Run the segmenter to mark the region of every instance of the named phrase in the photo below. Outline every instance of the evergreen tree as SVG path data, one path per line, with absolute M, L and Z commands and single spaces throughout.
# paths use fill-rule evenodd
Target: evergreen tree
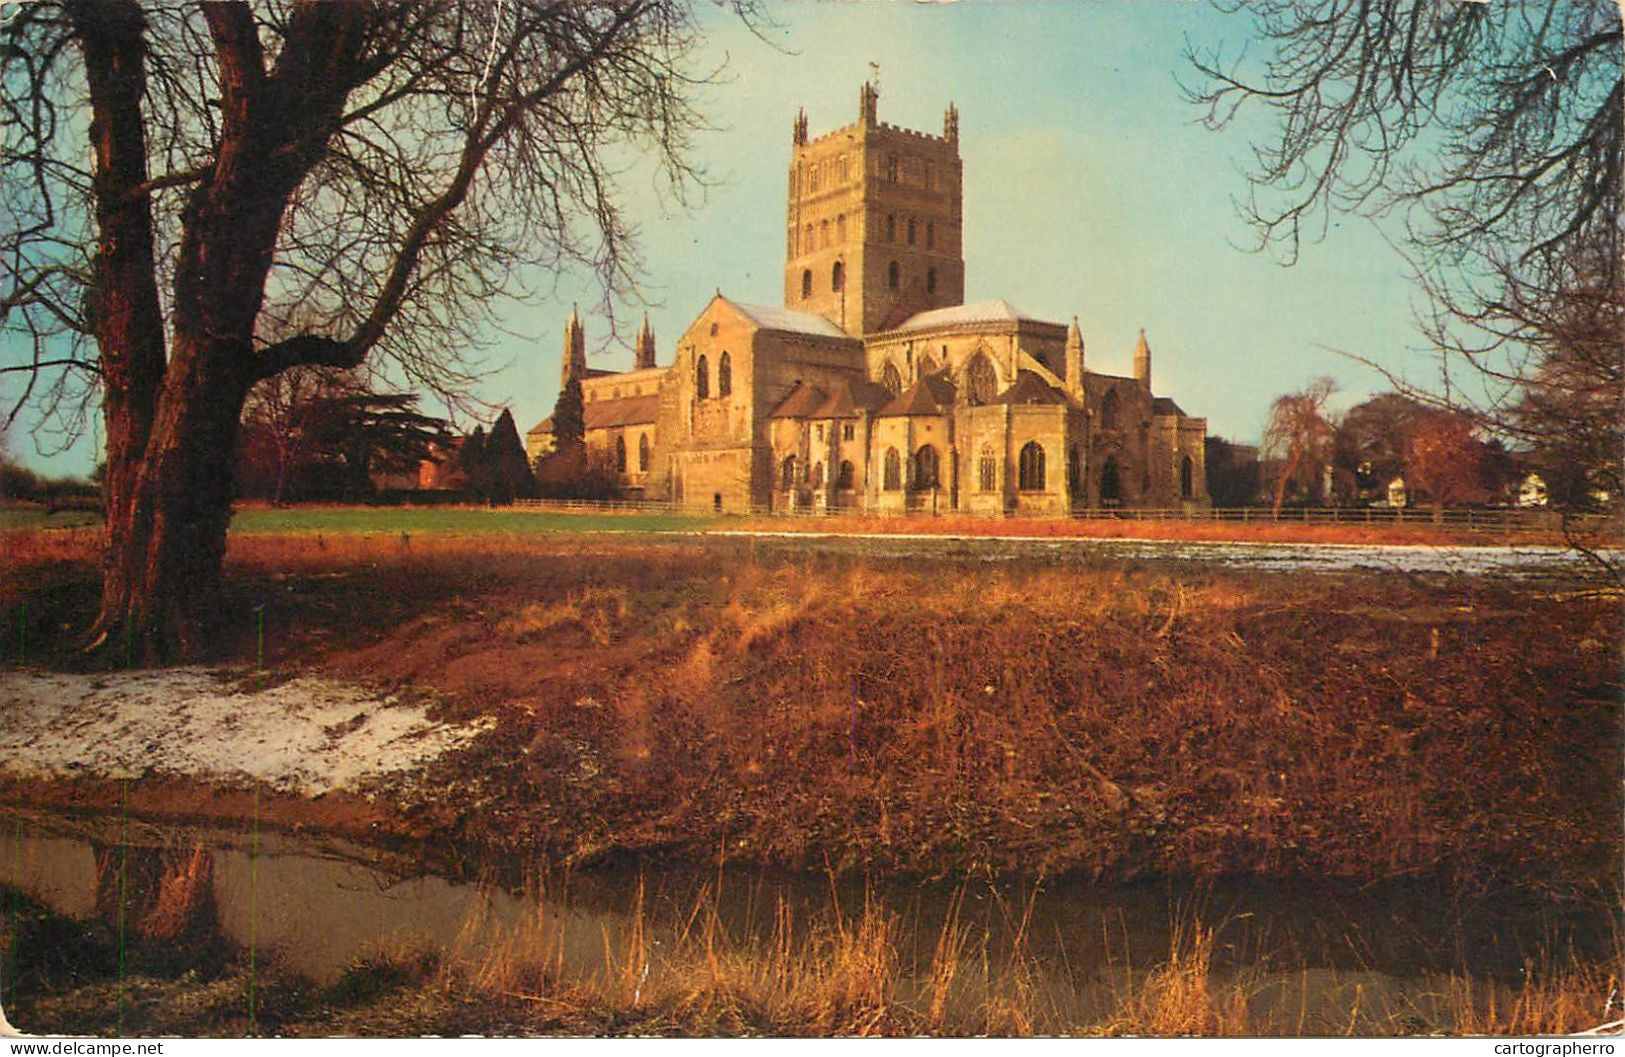
M 460 465 L 467 480 L 467 488 L 475 499 L 483 501 L 489 497 L 489 485 L 487 469 L 486 451 L 487 443 L 483 427 L 477 426 L 473 432 L 465 438 L 458 454 Z
M 535 483 L 511 411 L 503 409 L 485 443 L 482 460 L 487 475 L 489 499 L 494 503 L 506 505 L 518 498 L 534 498 L 536 493 Z
M 578 446 L 584 444 L 584 400 L 579 378 L 571 377 L 562 388 L 556 403 L 553 415 L 553 434 L 556 451 Z

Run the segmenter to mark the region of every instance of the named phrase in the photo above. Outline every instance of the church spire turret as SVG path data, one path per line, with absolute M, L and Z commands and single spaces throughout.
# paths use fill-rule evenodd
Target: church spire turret
M 645 312 L 643 322 L 637 336 L 635 350 L 635 369 L 643 369 L 652 368 L 656 365 L 655 358 L 655 340 L 654 335 L 647 312 Z
M 877 111 L 878 89 L 873 83 L 865 81 L 860 91 L 860 120 L 867 127 L 874 127 L 878 122 Z
M 959 114 L 955 105 L 951 102 L 944 113 L 943 137 L 950 143 L 957 143 L 959 136 Z
M 564 327 L 564 343 L 561 372 L 561 385 L 567 385 L 572 378 L 579 380 L 585 376 L 586 367 L 584 327 L 580 319 L 577 306 L 572 305 L 572 315 Z
M 1065 350 L 1065 384 L 1068 392 L 1081 403 L 1084 393 L 1083 377 L 1085 358 L 1085 346 L 1077 317 L 1073 316 L 1067 335 Z
M 1134 352 L 1133 363 L 1134 379 L 1147 389 L 1151 388 L 1151 352 L 1146 337 L 1145 330 L 1142 326 L 1139 333 L 1139 337 Z

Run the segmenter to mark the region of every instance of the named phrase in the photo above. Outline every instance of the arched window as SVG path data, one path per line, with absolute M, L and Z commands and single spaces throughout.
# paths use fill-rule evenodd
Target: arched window
M 894 363 L 888 362 L 885 367 L 882 374 L 881 383 L 886 390 L 894 397 L 900 394 L 902 390 L 902 376 Z
M 796 484 L 796 459 L 794 455 L 785 457 L 781 465 L 781 490 L 789 491 L 794 489 Z
M 1114 456 L 1109 456 L 1104 463 L 1101 470 L 1099 494 L 1102 503 L 1115 504 L 1121 500 L 1121 483 L 1117 463 Z
M 896 221 L 895 216 L 889 214 L 886 219 L 886 240 L 888 243 L 895 242 L 896 232 Z
M 997 395 L 998 379 L 995 369 L 985 353 L 977 353 L 966 367 L 964 375 L 964 388 L 967 402 L 972 406 L 983 406 L 991 403 Z
M 933 294 L 936 292 L 937 282 L 936 273 L 934 267 L 927 268 L 926 279 L 926 289 L 928 294 Z
M 649 469 L 650 453 L 650 447 L 647 433 L 640 434 L 638 444 L 638 468 L 640 472 L 645 472 Z
M 979 489 L 984 492 L 992 492 L 998 489 L 998 467 L 997 458 L 993 449 L 989 446 L 983 446 L 980 452 L 978 463 Z
M 820 235 L 820 244 L 821 248 L 827 248 L 830 241 L 830 237 L 829 224 L 828 220 L 822 220 L 819 225 Z
M 627 448 L 624 433 L 615 437 L 615 465 L 617 473 L 625 473 L 627 468 Z
M 1193 460 L 1188 456 L 1181 458 L 1180 469 L 1180 488 L 1182 498 L 1191 499 L 1193 495 Z
M 813 224 L 809 223 L 805 225 L 802 249 L 803 253 L 810 252 L 815 249 Z
M 888 267 L 888 288 L 895 293 L 900 287 L 900 267 L 896 261 L 891 261 Z
M 934 488 L 938 485 L 938 456 L 935 448 L 928 444 L 920 447 L 914 456 L 914 488 L 922 490 Z
M 928 248 L 934 248 L 935 244 L 934 221 L 928 221 L 926 229 L 926 244 Z
M 917 230 L 915 218 L 909 218 L 907 226 L 907 240 L 909 245 L 914 245 L 916 242 L 916 232 Z
M 726 350 L 721 353 L 718 368 L 718 383 L 717 388 L 719 397 L 728 397 L 731 393 L 731 359 L 729 354 Z
M 920 377 L 928 376 L 936 373 L 939 369 L 935 360 L 928 354 L 923 354 L 918 361 L 918 373 Z
M 801 287 L 801 295 L 803 299 L 810 298 L 812 291 L 812 273 L 810 269 L 805 269 L 802 276 Z
M 1035 441 L 1026 444 L 1021 450 L 1019 456 L 1019 488 L 1025 491 L 1042 491 L 1045 487 L 1045 453 L 1043 447 Z
M 838 241 L 844 242 L 847 237 L 847 218 L 843 213 L 837 216 L 836 231 Z
M 811 481 L 813 489 L 823 489 L 825 484 L 823 463 L 819 462 L 814 464 Z
M 894 183 L 897 181 L 898 163 L 898 158 L 894 155 L 889 155 L 886 164 L 886 177 L 888 182 Z
M 839 292 L 843 290 L 844 284 L 844 265 L 842 261 L 837 261 L 832 265 L 831 278 L 831 289 L 835 292 Z
M 854 486 L 854 466 L 851 461 L 843 460 L 839 465 L 837 483 L 837 488 L 843 490 L 851 490 Z
M 695 394 L 697 398 L 703 399 L 709 397 L 709 368 L 707 357 L 701 353 L 697 358 L 695 364 Z
M 1116 390 L 1112 389 L 1108 391 L 1101 404 L 1100 427 L 1107 430 L 1117 430 L 1120 425 L 1120 402 Z
M 900 457 L 898 451 L 894 448 L 888 448 L 884 456 L 883 471 L 883 488 L 888 491 L 898 491 L 901 486 Z

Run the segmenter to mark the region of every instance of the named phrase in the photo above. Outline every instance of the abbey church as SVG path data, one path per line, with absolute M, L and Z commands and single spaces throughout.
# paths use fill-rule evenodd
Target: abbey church
M 1095 507 L 1164 508 L 1207 504 L 1202 453 L 1207 423 L 1152 392 L 1152 354 L 1143 331 L 1133 354 L 1133 378 L 1090 372 L 1080 325 L 1034 319 L 1002 299 L 965 303 L 958 113 L 949 107 L 939 136 L 879 122 L 877 90 L 865 84 L 856 123 L 810 139 L 804 112 L 795 118 L 789 172 L 783 307 L 763 307 L 715 296 L 678 340 L 671 364 L 657 367 L 654 336 L 646 322 L 637 339 L 634 369 L 613 373 L 586 367 L 584 324 L 573 314 L 565 329 L 563 373 L 583 385 L 586 444 L 597 457 L 613 463 L 628 494 L 719 510 L 910 512 L 1058 515 Z M 532 459 L 552 448 L 552 419 L 532 428 L 525 443 Z

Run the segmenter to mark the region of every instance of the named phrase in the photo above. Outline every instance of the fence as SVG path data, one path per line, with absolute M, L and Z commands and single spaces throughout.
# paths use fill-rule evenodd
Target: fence
M 1591 535 L 1625 536 L 1619 515 L 1571 514 L 1544 508 L 1467 508 L 1434 510 L 1430 508 L 1338 507 L 1285 508 L 1277 513 L 1268 508 L 1191 508 L 1095 508 L 1071 512 L 1072 521 L 1166 521 L 1390 526 L 1395 525 L 1436 526 L 1489 534 L 1502 533 L 1576 531 Z M 520 500 L 514 505 L 544 511 L 584 513 L 707 513 L 711 508 L 701 505 L 685 505 L 669 501 L 608 500 L 604 501 Z M 802 519 L 837 515 L 862 519 L 907 518 L 929 519 L 944 517 L 998 520 L 1002 515 L 956 511 L 876 512 L 842 508 L 837 510 L 800 509 L 792 511 L 755 507 L 724 510 L 727 515 Z

